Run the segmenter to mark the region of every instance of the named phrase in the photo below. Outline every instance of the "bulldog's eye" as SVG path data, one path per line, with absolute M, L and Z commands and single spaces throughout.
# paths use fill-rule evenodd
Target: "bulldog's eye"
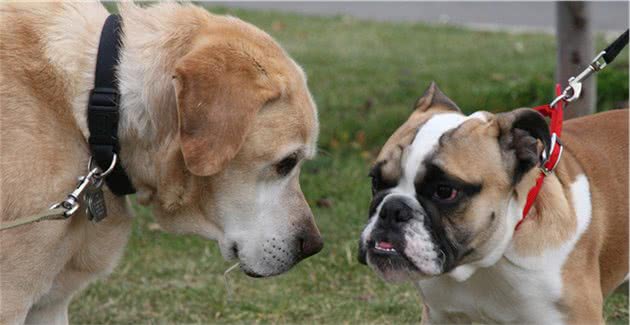
M 288 156 L 275 165 L 276 170 L 278 174 L 284 176 L 290 173 L 297 164 L 298 162 L 298 157 L 297 153 L 293 153 Z
M 455 200 L 458 196 L 459 192 L 458 190 L 450 186 L 446 185 L 438 185 L 434 191 L 432 195 L 432 198 L 438 201 L 445 202 L 451 202 Z

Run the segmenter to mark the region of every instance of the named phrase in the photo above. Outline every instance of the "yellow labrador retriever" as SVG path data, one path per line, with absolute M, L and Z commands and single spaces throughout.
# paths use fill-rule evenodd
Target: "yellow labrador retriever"
M 122 22 L 122 43 L 116 76 L 121 94 L 119 129 L 121 163 L 137 191 L 138 202 L 151 206 L 160 226 L 171 232 L 196 234 L 218 241 L 223 257 L 240 261 L 242 271 L 253 276 L 271 276 L 287 271 L 300 260 L 321 251 L 322 240 L 298 183 L 301 162 L 315 155 L 318 132 L 317 112 L 301 69 L 268 34 L 236 18 L 214 15 L 193 5 L 161 4 L 145 8 L 129 4 L 119 6 Z M 0 5 L 0 130 L 1 224 L 43 211 L 74 189 L 78 176 L 85 174 L 90 155 L 86 114 L 87 99 L 92 88 L 100 34 L 109 12 L 99 3 L 4 4 Z M 131 229 L 131 215 L 126 197 L 116 196 L 104 189 L 108 216 L 99 223 L 88 222 L 83 208 L 67 220 L 43 221 L 0 232 L 0 324 L 67 323 L 67 308 L 72 295 L 100 275 L 110 272 L 122 253 Z

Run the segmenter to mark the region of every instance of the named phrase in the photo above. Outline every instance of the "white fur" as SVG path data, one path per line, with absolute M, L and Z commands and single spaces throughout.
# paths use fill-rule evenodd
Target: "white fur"
M 438 254 L 436 250 L 436 246 L 433 242 L 429 233 L 424 225 L 423 220 L 414 220 L 405 227 L 404 233 L 406 245 L 404 253 L 423 274 L 430 275 L 436 275 L 442 273 L 443 257 L 444 257 L 443 253 Z
M 371 239 L 371 235 L 376 223 L 378 219 L 377 217 L 379 212 L 382 205 L 382 204 L 378 206 L 377 211 L 374 215 L 375 216 L 371 216 L 369 220 L 367 225 L 362 232 L 361 237 L 362 242 L 365 243 L 369 240 Z
M 468 117 L 457 113 L 448 113 L 446 114 L 440 114 L 436 115 L 427 121 L 418 131 L 411 145 L 407 148 L 406 160 L 402 162 L 403 166 L 403 176 L 398 184 L 397 189 L 401 191 L 415 196 L 415 190 L 414 181 L 421 170 L 423 161 L 433 150 L 438 143 L 441 136 L 448 131 L 457 127 L 472 116 Z
M 382 206 L 389 200 L 396 196 L 404 196 L 413 202 L 417 202 L 414 182 L 418 174 L 423 172 L 423 161 L 435 148 L 441 136 L 445 133 L 458 127 L 467 120 L 475 118 L 485 121 L 487 120 L 483 112 L 477 112 L 469 116 L 456 113 L 437 114 L 429 119 L 418 131 L 411 145 L 406 149 L 401 160 L 403 175 L 398 184 L 381 202 L 362 233 L 361 238 L 364 244 L 369 240 L 378 218 Z M 425 227 L 422 219 L 415 219 L 410 221 L 404 232 L 406 242 L 405 255 L 422 271 L 427 274 L 439 274 L 442 268 L 443 256 L 439 256 L 429 233 Z
M 402 166 L 403 168 L 403 175 L 396 189 L 409 194 L 415 196 L 415 190 L 414 181 L 419 173 L 421 173 L 423 167 L 422 163 L 435 148 L 441 136 L 447 132 L 456 128 L 466 121 L 472 119 L 478 119 L 485 122 L 487 120 L 485 112 L 480 111 L 467 116 L 457 113 L 438 114 L 430 118 L 425 124 L 421 126 L 414 139 L 411 145 L 406 149 L 407 151 L 403 156 Z
M 502 258 L 496 265 L 485 268 L 480 268 L 465 281 L 460 282 L 447 275 L 418 282 L 425 302 L 429 307 L 431 321 L 436 323 L 449 322 L 449 314 L 456 313 L 460 316 L 464 315 L 472 322 L 483 322 L 547 324 L 561 324 L 565 322 L 564 316 L 557 308 L 555 303 L 561 298 L 563 286 L 562 279 L 562 267 L 583 233 L 587 230 L 591 220 L 592 212 L 590 189 L 586 176 L 580 174 L 570 186 L 572 204 L 574 208 L 577 225 L 575 232 L 571 238 L 558 247 L 546 249 L 540 256 L 521 256 L 517 254 L 511 242 Z
M 297 260 L 298 250 L 295 238 L 301 229 L 299 219 L 292 224 L 293 217 L 287 207 L 287 199 L 291 192 L 289 186 L 293 178 L 297 176 L 297 165 L 290 174 L 282 178 L 260 181 L 254 186 L 250 184 L 236 183 L 226 185 L 216 199 L 223 203 L 217 207 L 224 223 L 224 236 L 220 242 L 221 252 L 226 259 L 238 258 L 243 268 L 253 271 L 261 275 L 274 275 L 288 270 Z M 238 256 L 233 256 L 231 249 L 234 243 L 238 245 Z

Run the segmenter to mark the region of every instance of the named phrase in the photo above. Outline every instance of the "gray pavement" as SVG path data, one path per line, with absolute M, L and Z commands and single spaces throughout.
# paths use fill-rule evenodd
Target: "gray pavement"
M 553 33 L 555 29 L 555 2 L 549 2 L 269 2 L 265 1 L 255 2 L 232 2 L 211 2 L 206 5 L 219 5 L 229 7 L 262 10 L 273 10 L 315 15 L 346 15 L 364 19 L 384 21 L 413 21 L 442 24 L 449 24 L 484 30 L 531 31 L 539 31 Z M 628 1 L 610 2 L 611 1 L 591 2 L 593 30 L 608 35 L 615 35 L 628 28 Z

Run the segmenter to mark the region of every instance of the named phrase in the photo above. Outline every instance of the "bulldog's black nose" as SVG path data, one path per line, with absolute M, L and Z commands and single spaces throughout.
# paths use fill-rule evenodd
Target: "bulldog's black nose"
M 379 215 L 381 219 L 385 221 L 396 222 L 400 222 L 400 223 L 409 221 L 413 216 L 413 209 L 406 204 L 402 199 L 393 198 L 386 201 L 381 208 Z
M 322 250 L 323 246 L 323 240 L 319 232 L 314 234 L 305 234 L 299 237 L 300 252 L 301 258 L 306 258 L 316 254 Z

